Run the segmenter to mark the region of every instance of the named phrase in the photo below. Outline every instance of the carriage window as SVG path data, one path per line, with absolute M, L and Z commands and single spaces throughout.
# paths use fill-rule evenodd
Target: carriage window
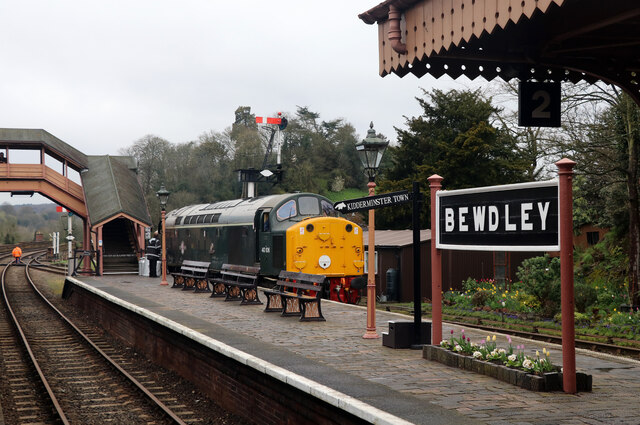
M 320 213 L 318 199 L 314 197 L 300 197 L 298 200 L 299 207 L 301 215 L 319 215 Z
M 203 215 L 199 215 L 198 217 L 197 215 L 197 219 L 196 223 L 203 223 L 205 216 Z
M 177 217 L 176 222 L 175 220 L 175 225 L 180 225 L 182 221 L 182 218 L 184 217 Z
M 294 200 L 290 200 L 284 204 L 278 209 L 276 214 L 279 221 L 282 221 L 297 215 L 296 204 Z

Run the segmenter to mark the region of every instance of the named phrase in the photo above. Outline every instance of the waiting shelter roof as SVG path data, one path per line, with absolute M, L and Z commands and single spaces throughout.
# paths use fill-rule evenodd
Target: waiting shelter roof
M 429 74 L 437 78 L 445 74 L 455 78 L 464 75 L 471 79 L 481 76 L 489 81 L 495 78 L 546 81 L 595 81 L 600 80 L 620 86 L 640 104 L 640 48 L 640 0 L 617 0 L 605 2 L 601 0 L 386 0 L 358 16 L 367 24 L 378 23 L 379 73 L 384 76 L 392 73 L 402 77 L 410 73 L 418 77 Z
M 151 220 L 138 179 L 135 168 L 135 161 L 132 157 L 107 156 L 88 156 L 88 165 L 87 170 L 81 173 L 82 182 L 88 212 L 91 224 L 95 226 L 121 216 L 125 216 L 147 226 L 151 226 Z

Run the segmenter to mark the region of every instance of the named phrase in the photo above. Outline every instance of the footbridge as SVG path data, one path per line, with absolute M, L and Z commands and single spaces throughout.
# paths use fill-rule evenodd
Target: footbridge
M 112 272 L 128 272 L 137 271 L 137 261 L 144 248 L 144 228 L 151 226 L 151 220 L 137 176 L 137 165 L 134 158 L 121 156 L 92 156 L 86 155 L 44 130 L 40 129 L 0 129 L 0 192 L 9 192 L 13 195 L 31 195 L 37 192 L 81 218 L 83 222 L 83 232 L 82 247 L 85 254 L 90 253 L 98 259 L 97 271 L 101 274 L 105 272 L 105 264 L 110 266 Z

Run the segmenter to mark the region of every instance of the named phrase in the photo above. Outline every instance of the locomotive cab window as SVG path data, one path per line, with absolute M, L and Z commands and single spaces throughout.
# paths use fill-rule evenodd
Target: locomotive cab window
M 276 214 L 278 221 L 282 221 L 297 215 L 297 210 L 295 200 L 290 200 L 284 204 L 277 210 Z
M 337 217 L 339 216 L 338 212 L 333 208 L 333 204 L 330 203 L 325 200 L 321 200 L 321 203 L 322 213 L 324 216 Z
M 320 210 L 319 206 L 318 199 L 314 197 L 310 197 L 302 197 L 298 198 L 298 203 L 301 216 L 302 215 L 320 215 Z

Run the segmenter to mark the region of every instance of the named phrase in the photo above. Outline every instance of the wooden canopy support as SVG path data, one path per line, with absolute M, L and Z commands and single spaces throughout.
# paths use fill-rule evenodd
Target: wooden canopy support
M 464 75 L 471 79 L 481 76 L 488 80 L 499 77 L 507 81 L 517 77 L 522 81 L 580 81 L 595 82 L 599 80 L 619 86 L 640 105 L 640 57 L 637 53 L 640 46 L 640 3 L 636 0 L 618 0 L 604 4 L 598 0 L 388 0 L 358 16 L 367 24 L 378 23 L 379 71 L 382 77 L 392 73 L 402 77 L 410 73 L 420 78 L 427 73 L 437 78 L 446 74 L 454 78 Z M 390 40 L 389 33 L 396 24 L 388 15 L 395 10 L 401 11 L 402 44 L 406 47 L 406 54 L 394 50 L 397 40 Z

